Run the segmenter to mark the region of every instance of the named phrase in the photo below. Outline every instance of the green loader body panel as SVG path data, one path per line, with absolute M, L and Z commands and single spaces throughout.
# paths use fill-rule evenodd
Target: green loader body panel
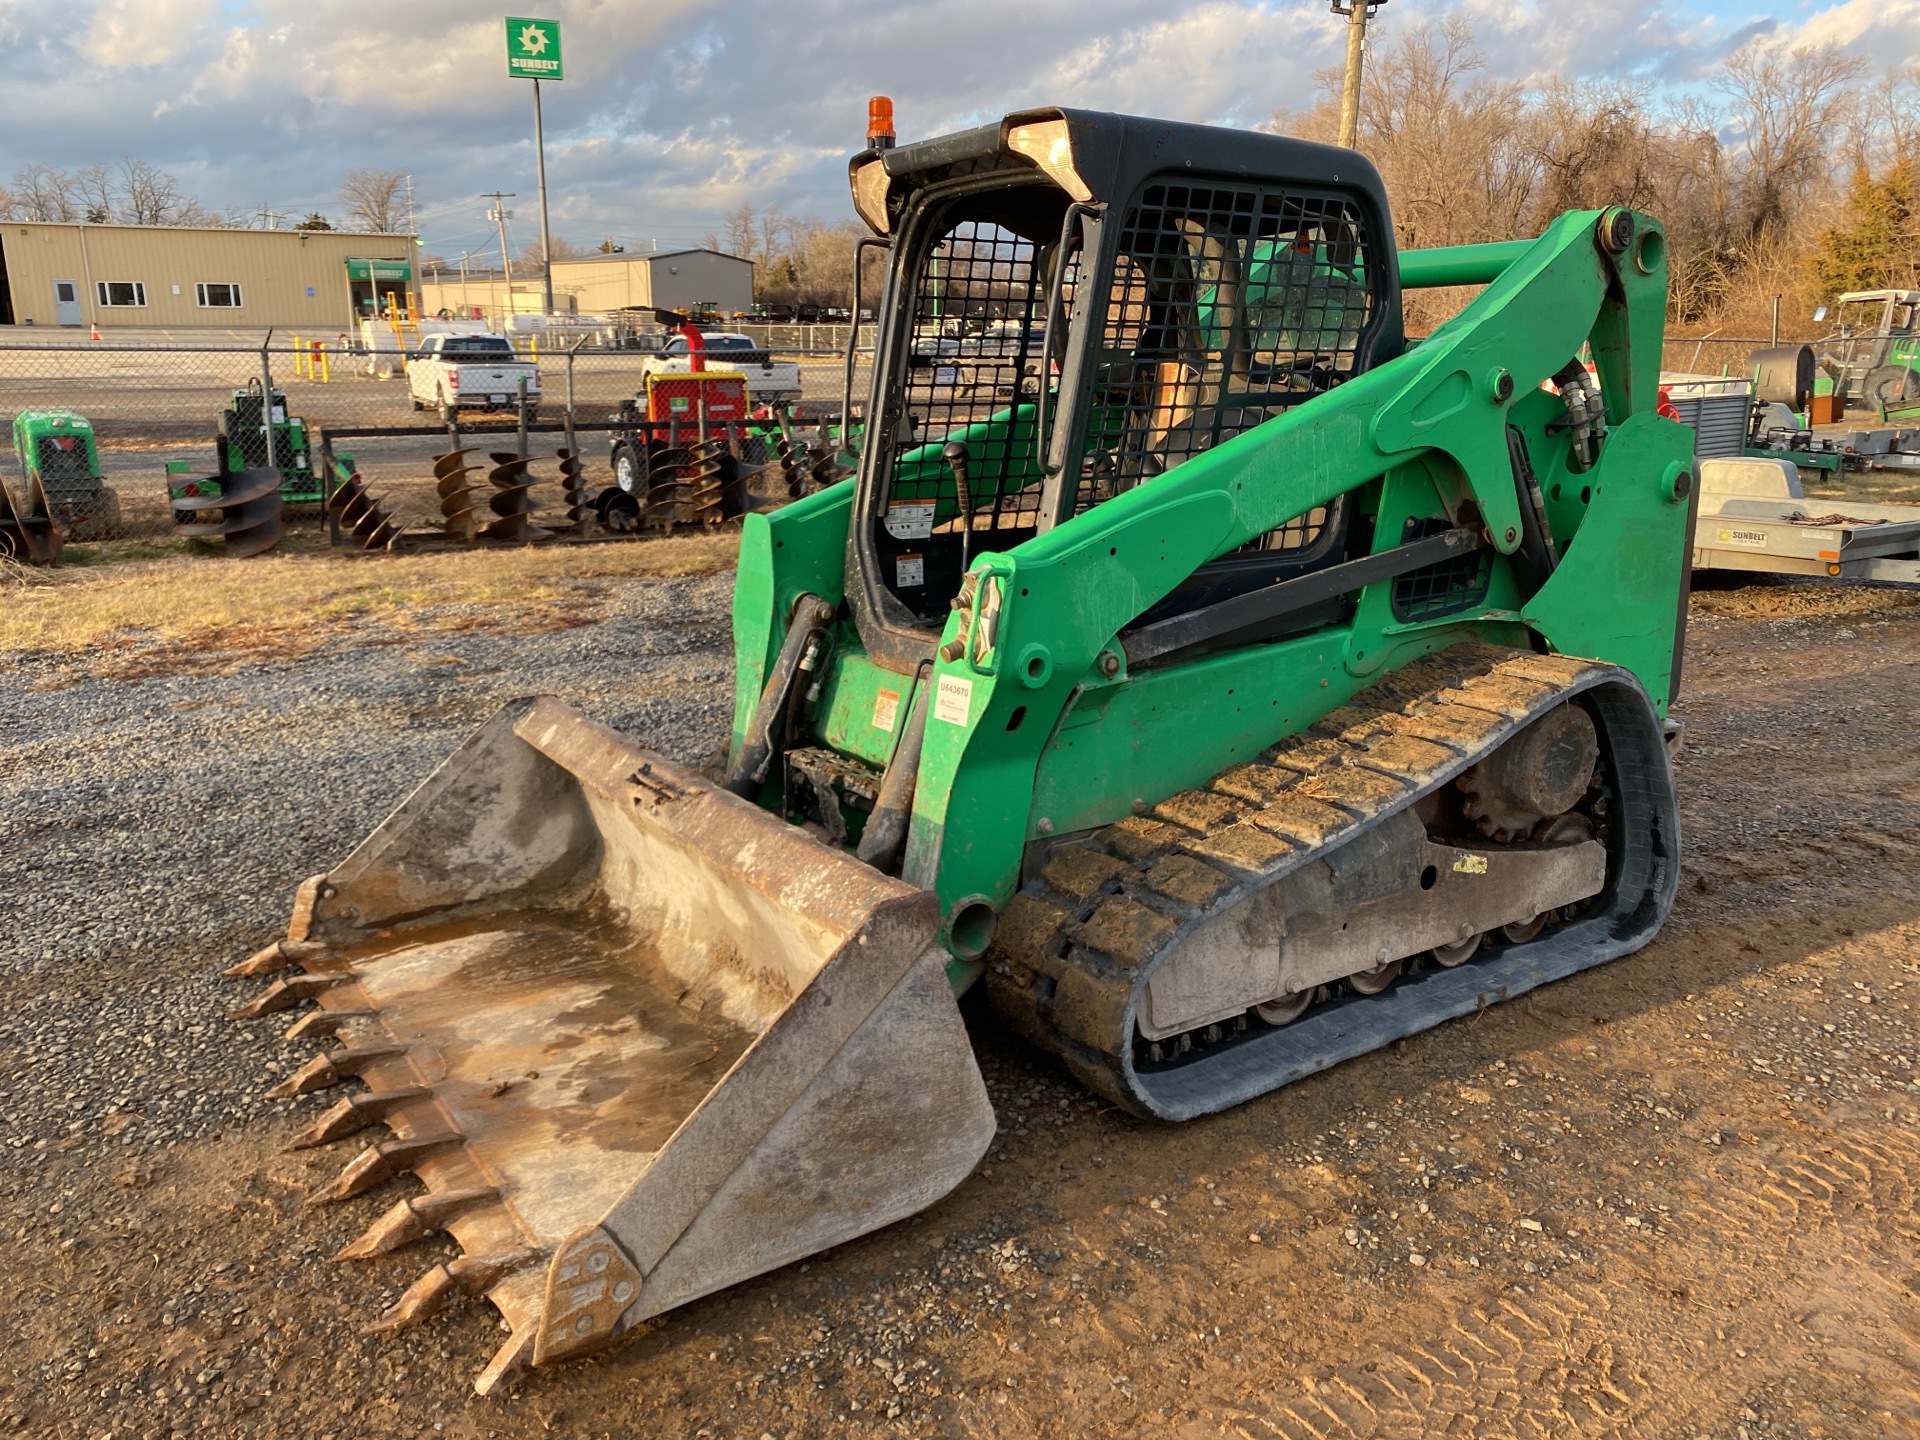
M 1687 571 L 1691 431 L 1655 413 L 1666 291 L 1663 237 L 1651 217 L 1633 215 L 1634 245 L 1616 258 L 1594 243 L 1597 229 L 1621 212 L 1573 212 L 1532 243 L 1407 254 L 1404 268 L 1449 284 L 1468 274 L 1489 282 L 1479 297 L 1420 344 L 1007 551 L 975 556 L 969 573 L 999 592 L 991 654 L 939 658 L 902 876 L 937 893 L 945 915 L 981 898 L 999 910 L 1020 883 L 1023 851 L 1038 837 L 1085 830 L 1143 810 L 1306 727 L 1386 672 L 1468 640 L 1607 660 L 1634 673 L 1663 714 L 1676 686 Z M 1491 540 L 1483 596 L 1472 608 L 1429 620 L 1396 618 L 1390 580 L 1363 587 L 1347 623 L 1135 674 L 1125 663 L 1121 633 L 1195 571 L 1286 520 L 1352 494 L 1375 515 L 1376 550 L 1390 547 L 1408 521 L 1470 506 Z M 797 596 L 811 593 L 844 610 L 853 480 L 775 513 L 748 517 L 735 604 L 738 679 L 734 740 L 740 744 Z M 881 767 L 899 734 L 871 724 L 876 690 L 898 690 L 902 716 L 913 678 L 875 666 L 843 613 L 817 743 Z M 1598 461 L 1579 474 L 1571 466 L 1561 403 L 1543 384 L 1577 354 L 1589 353 L 1607 404 L 1608 434 Z M 1560 564 L 1524 602 L 1509 568 L 1524 525 L 1508 442 L 1512 426 L 1533 458 Z M 909 450 L 902 460 L 932 499 L 942 442 L 994 433 L 992 422 Z M 962 987 L 979 975 L 979 956 L 959 953 L 951 971 Z M 942 642 L 965 642 L 964 614 L 947 621 Z M 1031 424 L 1014 423 L 1011 447 L 1031 451 Z

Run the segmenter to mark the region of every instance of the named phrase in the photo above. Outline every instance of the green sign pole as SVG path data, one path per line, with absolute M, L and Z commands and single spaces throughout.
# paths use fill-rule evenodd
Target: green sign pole
M 542 255 L 544 315 L 551 316 L 554 310 L 551 268 L 550 242 L 540 85 L 541 79 L 563 79 L 559 21 L 510 16 L 505 19 L 508 73 L 513 78 L 532 79 Z

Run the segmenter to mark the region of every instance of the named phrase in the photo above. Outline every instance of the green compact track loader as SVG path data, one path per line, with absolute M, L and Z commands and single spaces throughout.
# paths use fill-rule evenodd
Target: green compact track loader
M 1173 1122 L 1213 1112 L 1645 945 L 1675 896 L 1680 844 L 1665 715 L 1679 681 L 1693 486 L 1690 431 L 1656 414 L 1667 268 L 1659 223 L 1625 208 L 1564 214 L 1536 240 L 1398 254 L 1379 177 L 1360 155 L 1283 137 L 1046 108 L 966 132 L 854 157 L 852 199 L 884 259 L 878 343 L 856 476 L 745 523 L 734 603 L 736 710 L 725 776 L 703 776 L 547 697 L 514 704 L 453 755 L 346 860 L 301 888 L 289 934 L 235 971 L 278 978 L 238 1014 L 303 1009 L 291 1033 L 335 1042 L 277 1092 L 355 1082 L 298 1143 L 375 1133 L 321 1198 L 352 1196 L 410 1169 L 427 1188 L 395 1202 L 342 1257 L 370 1256 L 445 1230 L 464 1254 L 429 1270 L 379 1323 L 410 1324 L 461 1295 L 489 1297 L 512 1331 L 478 1385 L 602 1347 L 645 1318 L 909 1215 L 958 1185 L 988 1147 L 995 1123 L 955 999 L 983 986 L 986 1022 L 1010 1026 L 1116 1105 Z M 1404 290 L 1483 285 L 1460 314 L 1417 342 L 1403 332 Z

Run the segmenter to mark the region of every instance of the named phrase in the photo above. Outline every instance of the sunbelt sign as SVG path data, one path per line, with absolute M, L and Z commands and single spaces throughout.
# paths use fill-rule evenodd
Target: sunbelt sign
M 505 23 L 509 77 L 558 80 L 563 78 L 559 21 L 508 16 Z

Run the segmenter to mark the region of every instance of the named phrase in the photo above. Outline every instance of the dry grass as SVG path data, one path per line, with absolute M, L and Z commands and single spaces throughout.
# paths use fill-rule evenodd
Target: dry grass
M 0 651 L 28 651 L 85 657 L 94 672 L 123 676 L 222 667 L 259 652 L 297 656 L 352 630 L 361 644 L 416 639 L 431 633 L 486 628 L 532 632 L 591 623 L 623 581 L 711 573 L 734 563 L 738 537 L 724 533 L 620 544 L 550 546 L 411 556 L 275 553 L 247 560 L 191 555 L 35 572 L 29 581 L 8 585 L 7 603 L 0 610 Z
M 1854 500 L 1877 504 L 1920 504 L 1920 472 L 1893 470 L 1866 470 L 1813 480 L 1804 471 L 1802 477 L 1805 494 L 1810 499 Z

